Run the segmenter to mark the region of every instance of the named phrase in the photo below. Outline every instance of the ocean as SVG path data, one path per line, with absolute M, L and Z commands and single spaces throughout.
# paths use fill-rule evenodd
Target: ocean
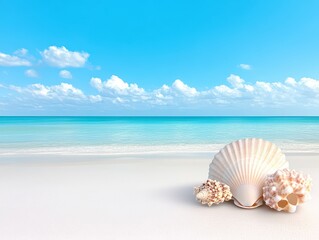
M 215 152 L 228 143 L 241 138 L 262 138 L 275 143 L 286 152 L 319 152 L 319 117 L 0 117 L 0 154 L 29 153 L 104 154 L 158 152 Z

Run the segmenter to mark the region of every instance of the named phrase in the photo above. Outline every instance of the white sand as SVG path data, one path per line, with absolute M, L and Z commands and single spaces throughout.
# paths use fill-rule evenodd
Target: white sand
M 310 174 L 313 180 L 312 200 L 299 207 L 295 214 L 291 214 L 274 211 L 265 206 L 252 210 L 240 209 L 230 202 L 208 208 L 199 204 L 194 200 L 193 187 L 206 180 L 211 154 L 186 154 L 176 154 L 151 154 L 124 156 L 101 156 L 23 155 L 0 156 L 0 239 L 9 240 L 51 240 L 79 240 L 86 239 L 90 240 L 101 239 L 113 240 L 120 239 L 184 239 L 200 240 L 233 239 L 319 239 L 319 194 L 318 190 L 319 178 L 319 156 L 287 155 L 291 167 Z

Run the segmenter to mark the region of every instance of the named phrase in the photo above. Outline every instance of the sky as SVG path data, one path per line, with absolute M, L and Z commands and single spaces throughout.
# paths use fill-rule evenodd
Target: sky
M 37 1 L 0 0 L 0 115 L 152 115 L 195 115 L 225 116 L 268 115 L 319 115 L 319 17 L 317 13 L 319 2 L 314 0 L 300 1 L 293 0 L 269 1 L 238 0 L 182 1 L 148 1 L 98 0 L 82 1 Z

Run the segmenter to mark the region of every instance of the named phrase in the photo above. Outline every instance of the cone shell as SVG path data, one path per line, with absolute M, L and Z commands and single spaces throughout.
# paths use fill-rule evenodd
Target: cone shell
M 244 208 L 255 208 L 263 204 L 262 192 L 262 188 L 268 174 L 272 174 L 279 169 L 287 168 L 288 166 L 285 156 L 277 146 L 271 142 L 255 138 L 248 138 L 233 142 L 227 145 L 216 154 L 209 168 L 209 179 L 214 179 L 230 186 L 230 191 L 232 192 L 235 205 Z
M 308 175 L 304 175 L 294 170 L 285 169 L 276 171 L 274 174 L 268 176 L 265 182 L 263 189 L 263 197 L 265 202 L 269 207 L 274 209 L 278 211 L 283 211 L 292 213 L 296 211 L 298 205 L 299 205 L 310 199 L 311 179 Z

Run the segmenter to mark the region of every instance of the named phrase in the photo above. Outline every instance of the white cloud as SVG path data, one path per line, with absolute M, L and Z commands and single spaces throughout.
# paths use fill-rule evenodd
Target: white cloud
M 41 84 L 33 84 L 29 86 L 26 90 L 30 92 L 30 93 L 34 95 L 39 96 L 47 97 L 50 91 L 50 87 L 47 87 Z
M 103 100 L 101 96 L 99 95 L 90 95 L 89 98 L 92 103 L 101 102 Z
M 96 88 L 99 92 L 103 91 L 103 87 L 102 80 L 99 78 L 97 78 L 93 77 L 92 79 L 91 77 L 90 83 L 92 87 Z
M 25 59 L 21 58 L 17 56 L 7 54 L 3 53 L 0 52 L 0 66 L 6 66 L 10 67 L 17 66 L 30 66 L 32 65 L 31 62 Z
M 231 76 L 227 78 L 231 85 L 231 86 L 222 85 L 213 87 L 211 90 L 203 91 L 198 94 L 205 99 L 210 99 L 215 104 L 231 104 L 234 106 L 239 106 L 243 103 L 243 107 L 252 106 L 250 107 L 256 106 L 271 107 L 290 106 L 301 105 L 314 106 L 319 103 L 319 80 L 308 78 L 302 78 L 298 81 L 292 78 L 288 78 L 282 82 L 271 82 L 257 81 L 252 84 L 246 84 L 244 80 L 236 76 Z
M 124 100 L 126 99 L 119 97 L 115 97 L 117 98 L 112 99 L 112 103 L 117 104 L 122 104 L 123 103 L 128 102 L 128 100 Z
M 182 80 L 177 79 L 177 81 L 176 79 L 172 85 L 172 87 L 182 94 L 188 97 L 193 97 L 197 95 L 198 93 L 196 89 L 192 87 L 190 87 L 186 84 L 181 81 Z
M 64 46 L 60 47 L 54 46 L 50 46 L 49 48 L 44 50 L 41 54 L 43 58 L 43 62 L 44 61 L 50 65 L 62 68 L 67 67 L 83 67 L 85 64 L 89 56 L 89 54 L 85 52 L 82 52 L 70 51 L 65 47 Z
M 129 84 L 125 82 L 121 79 L 118 77 L 114 75 L 112 75 L 110 79 L 109 79 L 104 83 L 104 87 L 107 89 L 109 89 L 114 91 L 119 94 L 124 95 L 128 93 L 128 89 L 130 88 Z
M 67 99 L 78 100 L 83 100 L 87 99 L 87 98 L 84 93 L 80 89 L 76 88 L 70 84 L 66 83 L 62 83 L 58 85 L 48 86 L 38 83 L 34 84 L 32 84 L 26 87 L 20 87 L 11 85 L 9 88 L 17 92 L 29 95 L 31 95 L 34 97 L 38 97 L 44 99 L 63 100 Z
M 83 99 L 86 97 L 85 96 L 81 90 L 74 87 L 70 84 L 66 83 L 60 83 L 62 84 L 47 87 L 41 84 L 32 84 L 29 88 L 30 91 L 35 95 L 37 95 L 49 98 L 53 98 L 62 99 L 66 98 L 79 99 Z
M 241 94 L 239 90 L 237 89 L 229 88 L 229 87 L 225 85 L 222 85 L 214 87 L 213 91 L 216 95 L 223 96 L 227 96 L 232 98 L 235 97 L 239 97 Z
M 70 97 L 79 98 L 85 98 L 85 96 L 82 90 L 78 89 L 74 87 L 70 84 L 66 83 L 61 83 L 60 85 L 56 85 L 49 88 L 52 93 L 57 95 L 60 96 Z
M 102 92 L 113 95 L 142 95 L 146 92 L 145 91 L 144 89 L 139 87 L 136 83 L 132 83 L 130 84 L 126 82 L 125 83 L 122 79 L 115 75 L 112 75 L 109 79 L 103 82 L 100 78 L 91 78 L 91 82 L 90 80 L 91 85 L 99 91 Z
M 235 88 L 242 88 L 244 87 L 244 83 L 245 81 L 238 76 L 233 74 L 231 74 L 227 79 L 230 84 Z
M 244 87 L 245 90 L 249 92 L 252 92 L 256 89 L 251 85 L 249 85 L 245 84 Z
M 242 69 L 247 70 L 251 70 L 251 65 L 247 64 L 241 64 L 238 66 Z
M 165 84 L 160 88 L 164 91 L 168 91 L 170 89 L 169 86 L 168 86 Z
M 135 83 L 128 83 L 124 81 L 116 75 L 112 75 L 110 78 L 103 82 L 100 78 L 93 77 L 90 81 L 91 86 L 98 90 L 102 94 L 113 99 L 112 102 L 117 104 L 122 103 L 141 103 L 161 105 L 165 105 L 172 102 L 174 100 L 178 101 L 183 98 L 186 100 L 189 98 L 192 98 L 198 95 L 198 93 L 196 89 L 187 85 L 178 79 L 173 82 L 171 86 L 164 84 L 161 88 L 153 90 L 148 92 L 141 88 Z
M 135 83 L 128 84 L 118 77 L 114 75 L 112 75 L 110 79 L 109 79 L 104 83 L 104 87 L 107 89 L 111 90 L 118 94 L 122 95 L 126 95 L 130 93 L 139 95 L 144 93 L 144 89 L 137 87 L 139 86 Z
M 170 87 L 168 85 L 164 84 L 161 88 L 157 89 L 150 93 L 151 98 L 150 102 L 153 104 L 158 105 L 166 105 L 176 98 L 176 97 L 179 93 L 178 94 L 174 94 L 174 90 Z
M 65 70 L 61 70 L 59 73 L 59 76 L 62 78 L 68 79 L 72 79 L 72 75 L 70 71 Z
M 299 85 L 303 87 L 304 89 L 311 90 L 317 92 L 319 92 L 319 80 L 315 80 L 315 79 L 304 77 L 305 78 L 301 78 L 300 82 L 299 80 Z
M 261 82 L 257 81 L 256 83 L 256 87 L 257 87 L 267 92 L 271 92 L 273 90 L 271 86 L 271 83 L 265 82 Z
M 34 78 L 38 77 L 38 73 L 33 69 L 29 69 L 25 71 L 25 75 L 28 77 Z
M 288 77 L 285 81 L 285 82 L 287 85 L 296 86 L 297 84 L 296 80 L 294 78 L 290 77 Z

